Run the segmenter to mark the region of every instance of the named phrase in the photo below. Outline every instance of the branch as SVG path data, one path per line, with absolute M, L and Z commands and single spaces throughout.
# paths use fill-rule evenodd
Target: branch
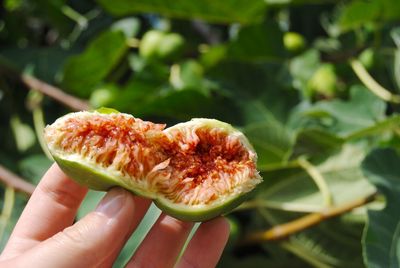
M 243 244 L 256 243 L 261 242 L 278 240 L 283 239 L 291 235 L 316 225 L 328 219 L 341 215 L 350 211 L 356 208 L 364 205 L 374 200 L 377 194 L 376 192 L 375 192 L 367 196 L 336 207 L 328 208 L 321 212 L 313 213 L 307 215 L 287 223 L 275 226 L 268 230 L 264 231 L 256 232 L 249 235 L 243 240 Z
M 35 188 L 36 187 L 32 184 L 21 178 L 17 175 L 13 173 L 1 165 L 0 166 L 0 181 L 2 182 L 9 187 L 13 188 L 17 191 L 30 195 L 32 194 Z
M 90 108 L 89 104 L 85 101 L 70 95 L 58 88 L 48 84 L 30 75 L 22 74 L 21 77 L 22 80 L 30 89 L 38 91 L 69 107 L 74 110 L 78 111 L 83 110 L 87 110 Z

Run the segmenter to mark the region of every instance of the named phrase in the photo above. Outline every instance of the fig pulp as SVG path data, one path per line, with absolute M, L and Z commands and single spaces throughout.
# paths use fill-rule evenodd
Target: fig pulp
M 262 180 L 256 169 L 257 156 L 245 136 L 230 125 L 214 119 L 195 119 L 165 129 L 165 125 L 143 121 L 130 115 L 113 111 L 106 113 L 96 111 L 72 113 L 62 117 L 45 129 L 45 140 L 55 160 L 67 175 L 92 189 L 105 191 L 115 186 L 121 186 L 139 195 L 152 199 L 158 207 L 170 215 L 183 220 L 204 221 L 225 213 L 240 204 L 244 198 Z

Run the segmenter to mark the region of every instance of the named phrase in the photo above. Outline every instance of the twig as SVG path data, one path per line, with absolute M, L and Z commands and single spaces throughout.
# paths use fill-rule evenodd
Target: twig
M 81 110 L 87 110 L 90 108 L 89 104 L 85 101 L 65 93 L 60 89 L 44 82 L 34 77 L 29 75 L 24 74 L 20 76 L 22 80 L 30 89 L 38 91 L 46 95 L 67 106 L 74 110 L 80 111 Z
M 0 217 L 0 240 L 3 240 L 3 236 L 6 228 L 12 215 L 13 210 L 15 202 L 15 193 L 14 188 L 7 186 L 5 192 L 4 201 L 2 211 Z
M 400 96 L 395 94 L 394 94 L 385 88 L 380 85 L 368 72 L 365 68 L 359 61 L 355 59 L 351 59 L 350 64 L 353 70 L 357 76 L 366 87 L 374 94 L 380 98 L 386 101 L 394 103 L 400 103 Z
M 44 140 L 44 130 L 45 126 L 44 117 L 42 106 L 43 96 L 44 96 L 41 92 L 35 91 L 34 92 L 33 90 L 29 92 L 27 99 L 27 105 L 28 107 L 31 111 L 33 115 L 33 121 L 34 127 L 39 144 L 45 154 L 48 158 L 48 159 L 53 160 L 53 159 L 48 149 Z
M 8 186 L 13 188 L 17 191 L 22 192 L 28 195 L 32 194 L 35 188 L 35 186 L 21 178 L 17 175 L 13 173 L 1 165 L 0 166 L 0 181 L 7 185 Z
M 49 151 L 44 140 L 43 133 L 45 127 L 44 120 L 43 111 L 41 107 L 40 106 L 33 109 L 33 117 L 34 127 L 40 146 L 47 157 L 48 159 L 53 160 L 52 156 Z
M 256 232 L 249 235 L 243 240 L 243 244 L 254 243 L 269 241 L 279 240 L 287 237 L 298 232 L 306 229 L 316 225 L 320 223 L 325 220 L 341 215 L 354 209 L 355 208 L 362 206 L 374 200 L 377 194 L 376 192 L 367 196 L 336 207 L 328 208 L 321 212 L 313 213 L 307 215 L 287 223 L 276 226 L 266 231 Z

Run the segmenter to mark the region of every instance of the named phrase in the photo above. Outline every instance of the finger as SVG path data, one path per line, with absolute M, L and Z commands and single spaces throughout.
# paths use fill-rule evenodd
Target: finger
M 72 224 L 74 220 L 77 210 L 87 192 L 87 188 L 82 186 L 68 178 L 60 169 L 56 164 L 53 164 L 43 177 L 41 181 L 36 188 L 14 229 L 6 248 L 3 253 L 2 257 L 7 254 L 14 255 L 26 250 L 36 245 L 40 242 L 52 236 Z
M 134 197 L 135 208 L 133 212 L 133 219 L 129 227 L 128 233 L 127 234 L 124 238 L 117 246 L 115 250 L 110 256 L 106 258 L 102 264 L 101 263 L 100 267 L 112 267 L 120 252 L 129 238 L 130 238 L 132 234 L 136 229 L 145 215 L 151 203 L 151 200 L 142 198 L 143 197 L 134 196 L 133 199 Z
M 139 267 L 173 267 L 180 252 L 193 226 L 193 222 L 184 222 L 164 214 L 161 214 L 159 218 L 152 228 L 127 265 L 128 268 Z
M 106 261 L 111 256 L 122 248 L 123 242 L 130 231 L 133 222 L 138 221 L 138 212 L 133 195 L 120 188 L 114 188 L 103 199 L 97 207 L 95 212 L 90 213 L 81 220 L 70 227 L 50 238 L 20 257 L 18 260 L 22 267 L 98 267 Z
M 226 244 L 229 236 L 229 223 L 223 218 L 218 218 L 208 222 L 202 223 L 196 232 L 179 262 L 176 268 L 199 267 L 206 268 L 216 267 L 216 266 Z

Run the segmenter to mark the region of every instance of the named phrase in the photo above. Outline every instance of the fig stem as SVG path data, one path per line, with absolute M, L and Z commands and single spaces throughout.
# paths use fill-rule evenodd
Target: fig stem
M 323 197 L 324 205 L 328 207 L 333 205 L 333 200 L 332 195 L 328 186 L 325 179 L 324 178 L 317 168 L 311 163 L 303 157 L 300 157 L 298 160 L 299 165 L 304 169 L 313 180 L 317 186 L 321 193 Z
M 15 196 L 15 192 L 13 187 L 7 186 L 5 190 L 4 202 L 2 210 L 0 217 L 0 239 L 2 239 L 4 234 L 4 231 L 12 214 L 14 206 Z
M 7 187 L 11 187 L 17 191 L 30 195 L 32 194 L 35 188 L 36 187 L 32 184 L 21 178 L 17 175 L 13 173 L 6 168 L 1 165 L 0 166 L 0 181 L 4 183 Z
M 21 77 L 22 81 L 32 90 L 39 91 L 45 95 L 50 97 L 62 104 L 76 111 L 87 110 L 90 108 L 89 104 L 85 101 L 70 95 L 66 93 L 61 89 L 46 83 L 30 75 L 22 74 Z
M 72 20 L 82 29 L 86 29 L 88 25 L 89 22 L 87 18 L 83 15 L 82 15 L 68 5 L 63 5 L 61 8 L 61 12 L 66 16 Z
M 388 102 L 396 103 L 399 104 L 400 102 L 400 96 L 395 94 L 394 94 L 382 86 L 370 75 L 366 69 L 359 60 L 353 58 L 353 59 L 350 60 L 350 64 L 353 70 L 357 76 L 366 87 L 374 94 L 378 97 Z
M 316 225 L 326 220 L 334 217 L 339 216 L 352 210 L 355 208 L 359 207 L 374 201 L 377 196 L 377 192 L 374 193 L 338 206 L 327 208 L 320 212 L 312 213 L 287 223 L 277 225 L 265 231 L 256 232 L 252 233 L 245 237 L 242 243 L 245 244 L 279 240 L 286 238 L 291 235 Z

